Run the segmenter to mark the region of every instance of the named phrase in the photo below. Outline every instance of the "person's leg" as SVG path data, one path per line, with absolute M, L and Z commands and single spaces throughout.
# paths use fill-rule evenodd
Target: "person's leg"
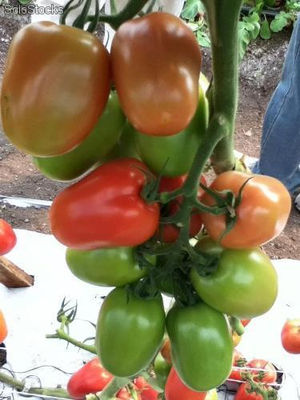
M 300 19 L 295 25 L 285 60 L 282 77 L 272 97 L 267 109 L 264 121 L 261 148 L 260 159 L 254 166 L 252 172 L 276 177 L 283 182 L 292 194 L 300 185 L 300 170 L 299 166 L 300 162 Z

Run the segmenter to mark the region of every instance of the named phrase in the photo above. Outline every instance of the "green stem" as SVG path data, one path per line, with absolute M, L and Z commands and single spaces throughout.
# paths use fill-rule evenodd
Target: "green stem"
M 241 319 L 239 319 L 235 317 L 230 317 L 229 321 L 232 328 L 239 336 L 242 336 L 244 334 L 245 330 L 245 329 L 240 320 Z
M 209 26 L 211 35 L 212 51 L 213 76 L 212 99 L 212 105 L 213 114 L 222 114 L 227 121 L 228 131 L 226 135 L 215 148 L 211 161 L 214 168 L 217 173 L 233 169 L 235 164 L 234 151 L 234 139 L 235 121 L 238 97 L 238 24 L 242 0 L 230 0 L 230 6 L 227 0 L 202 0 L 205 6 L 207 11 Z
M 29 388 L 28 393 L 42 395 L 64 398 L 70 398 L 70 397 L 67 391 L 63 389 L 59 388 L 39 388 L 31 387 L 33 388 Z M 17 391 L 21 391 L 24 390 L 24 383 L 4 373 L 0 372 L 0 381 L 5 384 L 17 390 Z
M 69 336 L 66 332 L 61 329 L 57 329 L 56 333 L 54 334 L 50 334 L 46 335 L 46 338 L 60 339 L 63 340 L 67 341 L 67 342 L 72 344 L 77 347 L 92 353 L 94 354 L 98 354 L 96 353 L 96 349 L 94 345 L 89 345 L 75 339 Z
M 119 13 L 111 15 L 101 14 L 98 18 L 98 22 L 102 22 L 107 23 L 114 29 L 117 30 L 122 23 L 126 21 L 131 19 L 139 13 L 149 0 L 129 0 L 127 4 L 125 6 Z M 93 16 L 89 16 L 87 20 L 90 21 L 93 19 Z
M 110 400 L 115 397 L 115 395 L 119 390 L 125 386 L 130 383 L 130 379 L 126 378 L 114 377 L 111 381 L 105 388 L 102 392 L 100 392 L 95 395 L 91 394 L 87 396 L 86 395 L 86 400 Z

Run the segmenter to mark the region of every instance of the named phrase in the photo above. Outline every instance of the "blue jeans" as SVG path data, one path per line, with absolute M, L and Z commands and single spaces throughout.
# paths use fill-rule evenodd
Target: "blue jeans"
M 282 181 L 292 195 L 300 186 L 300 17 L 295 25 L 288 49 L 281 79 L 272 97 L 267 109 L 264 119 L 261 146 L 260 159 L 253 167 L 252 172 L 272 176 Z

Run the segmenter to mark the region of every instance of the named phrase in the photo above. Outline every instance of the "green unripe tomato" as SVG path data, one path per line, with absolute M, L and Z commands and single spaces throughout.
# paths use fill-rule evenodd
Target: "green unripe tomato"
M 162 299 L 160 295 L 154 298 L 144 298 L 136 297 L 133 293 L 126 290 L 126 288 L 116 288 L 105 299 L 100 310 L 97 325 L 95 343 L 98 355 L 104 368 L 115 376 L 122 377 L 129 377 L 135 375 L 148 366 L 159 349 L 163 339 L 165 327 L 165 316 Z

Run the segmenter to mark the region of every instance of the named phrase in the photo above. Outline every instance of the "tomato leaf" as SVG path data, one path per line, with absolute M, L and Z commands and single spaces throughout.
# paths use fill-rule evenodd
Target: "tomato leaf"
M 187 0 L 185 3 L 185 5 L 183 10 L 181 14 L 181 17 L 188 20 L 193 20 L 199 12 L 204 12 L 204 7 L 200 1 L 198 0 Z
M 261 25 L 260 30 L 260 36 L 261 38 L 266 40 L 271 38 L 271 32 L 268 20 L 265 18 Z

